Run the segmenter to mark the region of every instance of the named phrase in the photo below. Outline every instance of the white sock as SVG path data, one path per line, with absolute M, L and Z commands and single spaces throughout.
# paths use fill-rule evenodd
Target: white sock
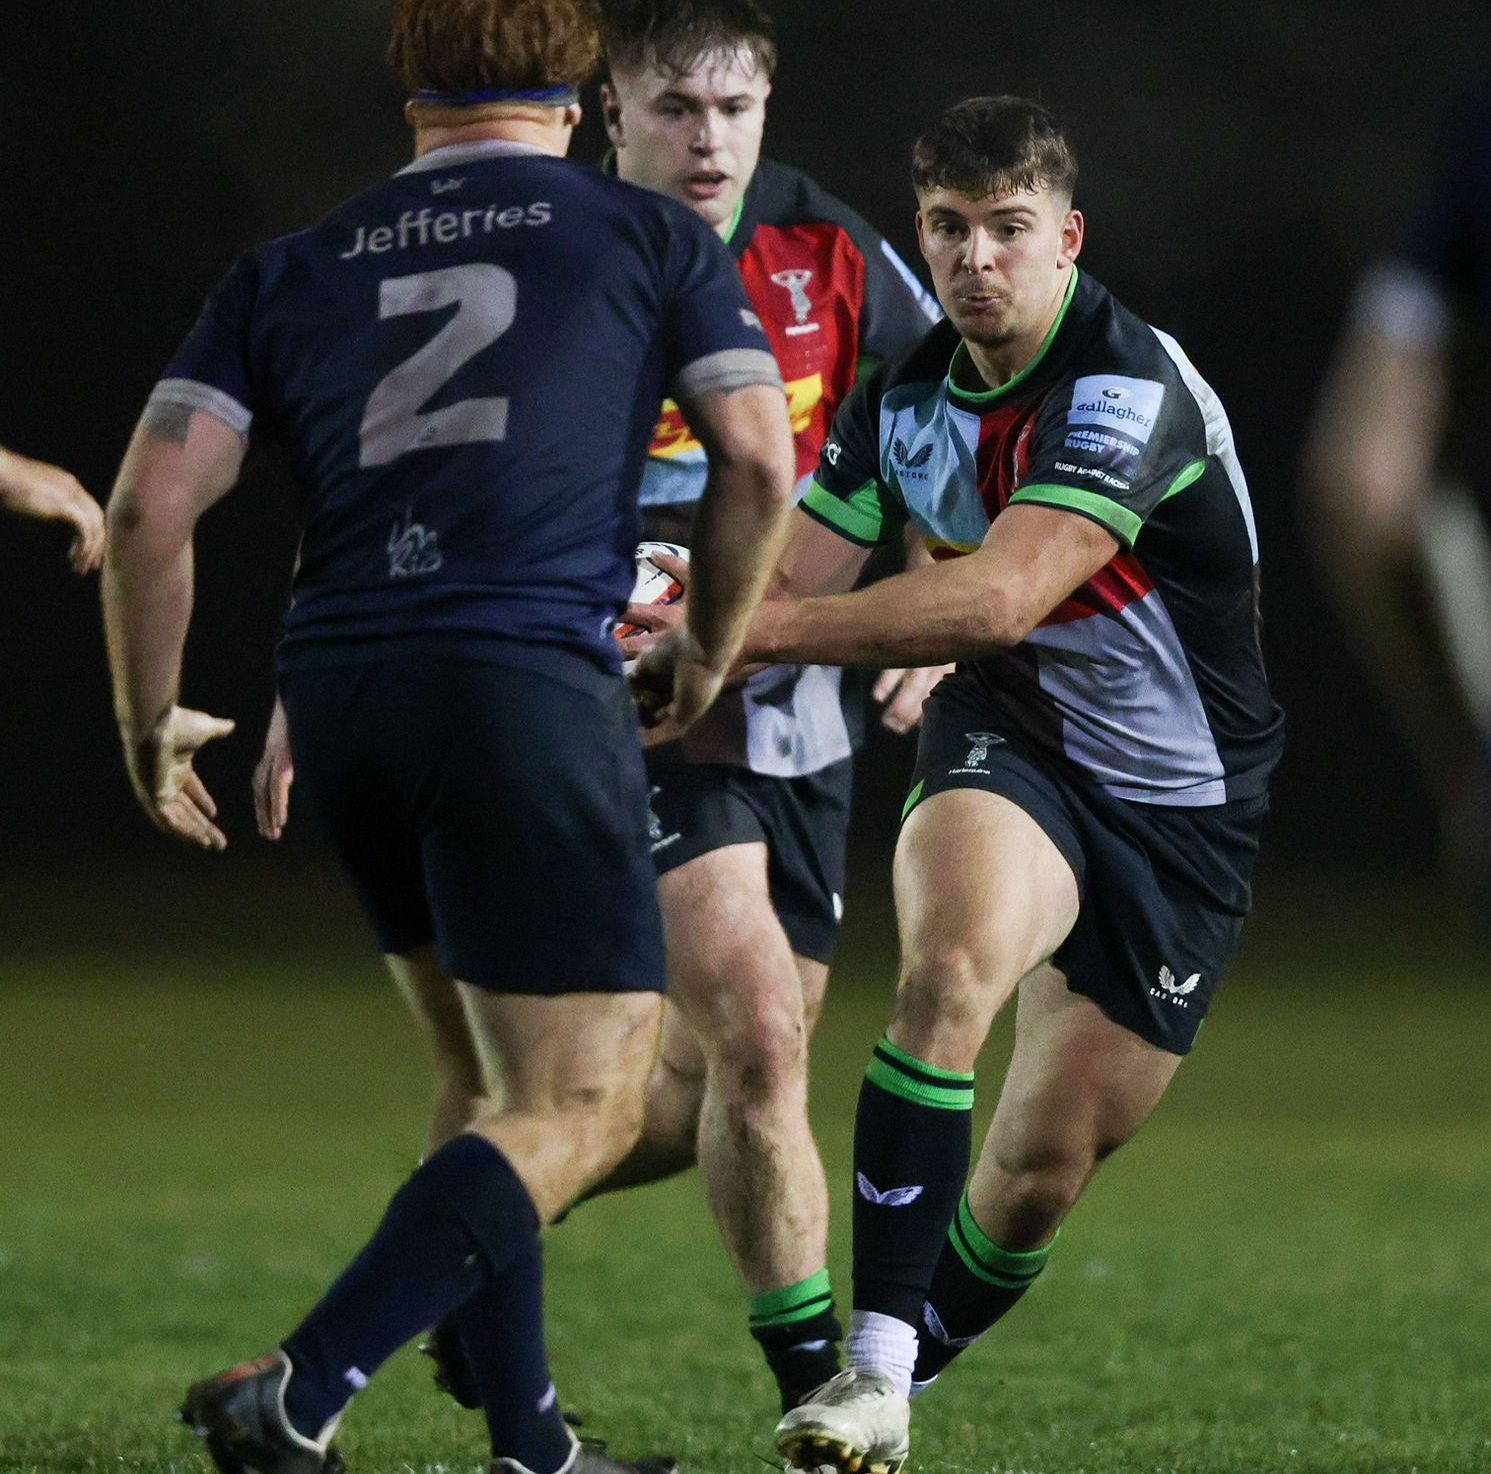
M 875 1312 L 856 1311 L 852 1313 L 850 1330 L 846 1346 L 846 1366 L 853 1370 L 878 1372 L 889 1378 L 904 1397 L 908 1397 L 918 1349 L 917 1329 L 900 1319 Z

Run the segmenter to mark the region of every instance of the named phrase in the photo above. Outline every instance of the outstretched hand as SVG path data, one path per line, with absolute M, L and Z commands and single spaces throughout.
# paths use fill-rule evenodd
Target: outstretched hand
M 70 523 L 76 534 L 70 547 L 70 562 L 78 575 L 98 570 L 102 563 L 106 542 L 104 512 L 73 475 L 60 468 L 0 449 L 0 506 L 20 515 L 43 520 L 56 520 Z
M 209 741 L 227 737 L 235 728 L 235 722 L 171 704 L 144 739 L 132 742 L 126 739 L 126 762 L 135 794 L 153 823 L 164 832 L 205 849 L 221 851 L 227 847 L 226 837 L 214 822 L 218 808 L 192 764 L 197 752 Z

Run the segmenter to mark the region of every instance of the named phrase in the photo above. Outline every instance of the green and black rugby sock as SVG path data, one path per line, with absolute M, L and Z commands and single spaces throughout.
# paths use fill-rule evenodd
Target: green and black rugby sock
M 1011 1252 L 994 1243 L 976 1223 L 966 1193 L 960 1202 L 945 1241 L 922 1310 L 918 1352 L 913 1378 L 914 1385 L 930 1383 L 962 1352 L 978 1340 L 1020 1300 L 1045 1267 L 1055 1242 L 1029 1252 Z
M 964 1187 L 970 1159 L 974 1075 L 935 1068 L 899 1049 L 886 1038 L 877 1045 L 861 1089 L 855 1132 L 854 1269 L 854 1310 L 892 1317 L 917 1328 L 941 1248 Z
M 825 1269 L 799 1283 L 752 1297 L 749 1304 L 751 1334 L 761 1347 L 777 1384 L 784 1413 L 796 1407 L 813 1391 L 839 1372 L 842 1328 L 835 1315 L 829 1272 Z

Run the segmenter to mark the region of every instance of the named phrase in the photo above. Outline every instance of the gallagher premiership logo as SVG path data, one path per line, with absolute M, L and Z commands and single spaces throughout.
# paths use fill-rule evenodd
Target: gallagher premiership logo
M 1074 386 L 1068 423 L 1072 425 L 1099 425 L 1118 430 L 1142 446 L 1148 442 L 1155 425 L 1164 397 L 1164 387 L 1157 382 L 1116 375 L 1090 375 L 1078 378 Z

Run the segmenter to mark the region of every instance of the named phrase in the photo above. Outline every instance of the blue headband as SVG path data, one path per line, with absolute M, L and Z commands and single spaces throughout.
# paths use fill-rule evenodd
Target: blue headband
M 471 107 L 491 103 L 513 102 L 558 107 L 566 107 L 580 102 L 579 89 L 570 85 L 545 88 L 494 88 L 462 93 L 448 93 L 435 89 L 423 89 L 414 94 L 414 101 L 441 107 L 456 108 Z

